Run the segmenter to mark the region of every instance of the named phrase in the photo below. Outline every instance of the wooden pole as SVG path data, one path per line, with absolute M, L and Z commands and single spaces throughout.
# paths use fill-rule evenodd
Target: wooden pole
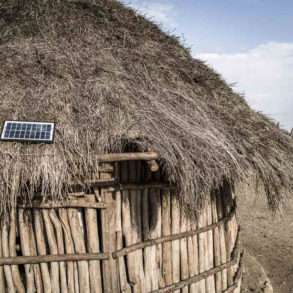
M 9 255 L 8 233 L 8 223 L 9 222 L 5 221 L 4 222 L 1 229 L 2 231 L 2 252 L 4 257 L 8 257 Z M 5 267 L 4 265 L 4 271 L 7 287 L 7 292 L 10 293 L 16 293 L 15 288 L 14 286 L 12 274 L 11 267 L 6 265 Z
M 112 162 L 131 161 L 150 161 L 159 159 L 159 154 L 155 152 L 145 152 L 141 153 L 137 152 L 139 153 L 123 153 L 113 154 L 115 153 L 109 154 L 97 155 L 96 158 L 99 162 Z
M 143 191 L 142 198 L 142 215 L 143 235 L 144 241 L 148 241 L 150 236 L 149 217 L 149 211 L 150 213 L 149 206 L 149 191 L 150 190 L 146 189 Z M 145 263 L 144 261 L 145 281 L 145 286 L 146 292 L 150 292 L 152 289 L 152 273 L 153 275 L 152 266 L 152 256 L 151 258 L 152 252 L 152 248 L 149 246 L 144 248 L 144 257 Z
M 190 246 L 190 255 L 192 255 L 192 257 L 190 257 L 190 275 L 191 277 L 195 276 L 199 274 L 199 253 L 198 234 L 196 234 L 191 237 L 192 242 Z M 190 225 L 191 231 L 195 231 L 198 230 L 198 227 L 196 215 L 192 215 L 190 219 Z M 198 282 L 196 283 L 191 284 L 190 288 L 190 292 L 200 292 L 200 285 Z
M 171 235 L 171 195 L 169 191 L 163 191 L 162 196 L 162 235 L 165 236 Z M 162 244 L 163 250 L 163 273 L 165 287 L 172 284 L 172 244 L 171 242 L 167 242 Z
M 122 201 L 123 201 L 121 192 L 117 190 L 116 195 L 116 226 L 117 244 L 117 248 L 118 250 L 123 248 L 123 240 L 122 219 Z M 119 271 L 120 283 L 121 291 L 125 293 L 131 293 L 131 288 L 129 284 L 128 285 L 127 274 L 127 270 L 124 256 L 120 258 L 118 258 L 118 267 Z
M 207 267 L 206 262 L 207 264 L 207 249 L 208 251 L 207 245 L 206 232 L 204 233 L 199 234 L 199 239 L 198 243 L 199 249 L 199 272 L 200 274 L 206 271 Z M 201 228 L 205 226 L 206 225 L 205 216 L 205 208 L 203 207 L 202 206 L 198 213 L 198 227 Z M 204 279 L 199 282 L 200 292 L 205 293 L 209 293 L 206 289 L 206 283 Z
M 10 213 L 10 222 L 9 241 L 9 250 L 10 254 L 8 254 L 12 257 L 16 257 L 16 228 L 17 230 L 16 223 L 16 212 L 17 211 L 13 210 Z M 12 272 L 12 276 L 15 287 L 18 293 L 25 293 L 25 290 L 24 285 L 21 278 L 18 266 L 12 266 L 11 268 Z
M 187 238 L 182 238 L 180 241 L 180 256 L 181 276 L 181 280 L 185 280 L 189 278 L 189 274 L 188 255 Z M 183 233 L 187 231 L 187 221 L 186 214 L 183 207 L 181 207 L 181 212 L 180 210 L 181 217 L 180 215 L 181 220 L 180 227 L 181 232 Z M 184 293 L 188 293 L 188 286 L 182 288 L 181 292 Z
M 172 265 L 173 283 L 176 283 L 180 281 L 180 240 L 174 240 L 172 243 Z M 174 195 L 173 195 L 171 199 L 172 209 L 172 234 L 176 234 L 180 232 L 180 207 L 178 198 Z M 180 293 L 180 290 L 176 290 L 175 293 Z
M 214 247 L 213 234 L 213 230 L 209 230 L 207 233 L 208 248 L 207 253 L 208 253 L 207 264 L 207 269 L 210 270 L 214 268 Z M 211 199 L 211 195 L 209 194 L 206 200 L 206 207 L 205 211 L 206 215 L 206 222 L 207 226 L 213 225 L 212 224 L 212 212 Z M 214 275 L 212 275 L 207 278 L 207 291 L 210 293 L 215 293 L 215 279 Z
M 130 193 L 127 189 L 122 192 L 123 199 L 122 202 L 122 221 L 123 233 L 125 240 L 125 246 L 129 246 L 133 244 L 132 230 L 131 207 L 131 202 Z M 129 282 L 130 280 L 131 287 L 134 293 L 140 292 L 139 273 L 137 269 L 137 264 L 136 253 L 132 252 L 127 255 L 127 268 L 129 276 Z M 129 165 L 126 161 L 121 164 L 121 180 L 123 184 L 129 181 Z
M 62 224 L 62 226 L 64 233 L 64 241 L 65 249 L 67 256 L 68 254 L 72 255 L 75 253 L 73 240 L 68 217 L 68 210 L 66 209 L 60 209 L 59 212 L 60 219 Z M 77 264 L 76 262 L 68 261 L 67 264 L 68 289 L 69 293 L 79 292 L 78 271 Z
M 87 231 L 87 245 L 89 253 L 99 253 L 100 249 L 98 225 L 97 210 L 93 209 L 85 209 L 85 220 Z M 98 293 L 102 292 L 102 284 L 101 265 L 99 261 L 90 261 L 89 264 L 90 281 L 91 293 Z M 94 203 L 96 202 L 94 195 L 87 198 Z
M 28 220 L 25 216 L 27 216 L 24 211 L 23 209 L 18 209 L 19 228 L 20 238 L 20 242 L 22 253 L 25 256 L 31 256 L 30 245 L 29 233 Z M 26 287 L 26 292 L 29 293 L 34 293 L 36 289 L 35 287 L 34 280 L 34 273 L 31 265 L 29 264 L 25 264 Z
M 55 236 L 54 229 L 50 220 L 49 214 L 49 210 L 42 210 L 43 220 L 44 218 L 44 224 L 47 236 L 48 243 L 50 254 L 54 254 L 57 255 L 58 253 L 57 240 Z M 59 266 L 57 262 L 52 262 L 50 267 L 51 267 L 50 275 L 51 277 L 52 293 L 60 293 L 60 287 L 59 270 Z
M 72 234 L 72 238 L 74 243 L 75 251 L 82 254 L 86 253 L 86 247 L 84 239 L 85 235 L 83 219 L 81 211 L 76 209 L 69 209 L 68 212 L 69 223 Z M 84 260 L 85 261 L 78 261 L 77 265 L 78 267 L 78 277 L 80 289 L 85 293 L 90 293 L 89 272 L 88 262 Z
M 30 213 L 31 218 L 30 219 L 28 224 L 29 230 L 29 237 L 30 241 L 29 246 L 30 244 L 31 255 L 36 256 L 37 254 L 37 250 L 35 236 L 33 225 L 32 221 L 33 221 L 32 217 L 32 213 Z M 41 272 L 39 264 L 36 264 L 32 265 L 34 273 L 34 275 L 36 290 L 38 293 L 42 293 L 43 291 L 43 286 L 41 276 Z
M 131 224 L 132 243 L 136 243 L 142 241 L 142 221 L 141 214 L 142 214 L 141 210 L 142 206 L 141 207 L 142 199 L 141 192 L 138 190 L 130 190 L 130 200 L 131 220 Z M 138 284 L 140 292 L 145 292 L 145 288 L 143 262 L 143 254 L 141 249 L 135 251 L 136 268 L 138 275 Z M 140 177 L 141 171 L 141 167 L 140 162 L 129 162 L 128 166 L 129 178 L 128 178 L 130 183 L 139 183 L 141 179 Z
M 227 262 L 227 252 L 226 248 L 225 231 L 225 226 L 224 224 L 219 227 L 219 230 L 220 246 L 221 264 L 223 264 Z M 216 202 L 217 208 L 218 220 L 223 218 L 224 216 L 223 198 L 221 194 L 217 190 L 216 197 Z M 227 273 L 227 269 L 224 269 L 222 272 L 222 291 L 226 290 L 228 287 Z
M 0 266 L 0 292 L 5 292 L 6 290 L 5 281 L 4 270 L 3 266 Z M 0 233 L 0 258 L 4 257 L 3 256 L 2 247 L 2 233 Z M 3 222 L 1 222 L 0 221 L 1 225 L 3 225 Z
M 42 218 L 42 216 L 40 210 L 34 210 L 34 218 L 35 228 L 37 232 L 36 235 L 36 242 L 37 246 L 38 254 L 42 256 L 46 256 L 47 252 L 46 246 L 45 233 L 44 224 Z M 41 263 L 40 268 L 41 266 L 42 279 L 43 281 L 44 293 L 50 293 L 52 292 L 51 283 L 48 265 L 47 263 Z
M 220 240 L 220 236 L 219 227 L 217 227 L 213 230 L 214 236 L 214 263 L 216 267 L 221 265 L 221 255 Z M 212 219 L 213 223 L 217 223 L 218 221 L 217 202 L 216 198 L 216 194 L 213 192 L 211 192 L 211 199 L 212 215 Z M 222 274 L 223 273 L 219 272 L 215 275 L 215 287 L 216 293 L 222 293 Z
M 109 191 L 109 190 L 101 188 L 101 195 L 103 200 L 108 206 L 107 210 L 102 210 L 101 213 L 103 232 L 103 251 L 109 251 L 110 255 L 109 261 L 103 262 L 103 273 L 104 275 L 108 273 L 111 275 L 105 277 L 105 292 L 119 292 L 119 275 L 117 269 L 117 260 L 113 259 L 112 254 L 116 249 L 117 246 L 116 241 L 116 235 L 115 230 L 116 220 L 115 215 L 116 217 L 115 197 L 114 199 L 115 193 Z M 113 177 L 112 171 L 108 173 L 100 172 L 100 179 L 105 180 L 112 179 Z M 106 166 L 106 164 L 103 165 Z
M 64 255 L 65 251 L 64 250 L 64 244 L 63 233 L 61 223 L 55 211 L 56 210 L 51 209 L 49 214 L 50 218 L 55 229 L 55 230 L 57 241 L 58 254 L 60 255 Z M 59 262 L 60 278 L 61 290 L 62 293 L 66 293 L 68 292 L 67 281 L 66 267 L 65 262 L 60 261 L 62 262 Z

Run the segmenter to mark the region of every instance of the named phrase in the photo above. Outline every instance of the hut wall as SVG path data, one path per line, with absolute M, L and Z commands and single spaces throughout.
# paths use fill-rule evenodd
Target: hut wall
M 87 192 L 72 193 L 67 200 L 62 202 L 42 201 L 37 198 L 31 203 L 19 203 L 17 209 L 10 212 L 10 218 L 2 223 L 0 237 L 0 292 L 98 292 L 166 292 L 199 293 L 240 292 L 241 282 L 241 253 L 239 249 L 239 231 L 235 214 L 235 200 L 229 186 L 224 186 L 220 192 L 213 192 L 199 211 L 197 217 L 186 212 L 178 199 L 175 190 L 162 182 L 160 174 L 149 171 L 146 163 L 141 161 L 105 164 L 99 170 L 96 180 L 92 182 Z

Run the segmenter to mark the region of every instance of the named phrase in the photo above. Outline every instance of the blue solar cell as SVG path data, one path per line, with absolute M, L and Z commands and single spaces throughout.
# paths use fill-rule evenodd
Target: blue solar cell
M 25 141 L 48 142 L 52 142 L 53 140 L 54 124 L 52 123 L 29 122 L 11 121 L 6 121 L 3 128 L 1 136 L 1 140 L 12 140 L 19 141 L 23 140 Z

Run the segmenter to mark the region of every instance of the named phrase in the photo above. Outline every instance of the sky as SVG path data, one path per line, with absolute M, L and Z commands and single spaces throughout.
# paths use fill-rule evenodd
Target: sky
M 233 85 L 235 91 L 245 95 L 246 100 L 255 110 L 260 111 L 279 122 L 282 127 L 289 130 L 293 128 L 293 0 L 173 0 L 123 0 L 121 1 L 133 7 L 146 16 L 160 25 L 164 30 L 181 37 L 183 44 L 191 49 L 193 56 L 203 60 L 221 74 L 228 83 Z

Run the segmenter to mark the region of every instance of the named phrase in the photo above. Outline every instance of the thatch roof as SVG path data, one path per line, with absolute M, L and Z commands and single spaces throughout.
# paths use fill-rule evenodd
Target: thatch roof
M 103 0 L 87 1 L 95 4 L 64 0 L 21 0 L 0 0 L 0 122 L 7 119 L 56 121 L 58 127 L 54 145 L 38 145 L 1 142 L 0 147 L 0 193 L 2 208 L 19 194 L 19 188 L 26 189 L 28 182 L 31 194 L 42 185 L 42 193 L 58 197 L 62 196 L 64 186 L 75 177 L 82 178 L 89 175 L 96 165 L 95 154 L 122 151 L 127 140 L 135 143 L 145 150 L 150 148 L 159 152 L 162 159 L 162 166 L 171 180 L 177 183 L 186 202 L 196 205 L 198 199 L 215 187 L 221 185 L 224 179 L 232 182 L 254 171 L 264 182 L 270 205 L 275 207 L 284 194 L 284 190 L 292 190 L 293 180 L 293 143 L 288 134 L 278 128 L 265 116 L 252 110 L 241 96 L 236 93 L 222 80 L 220 76 L 200 61 L 192 58 L 188 50 L 181 46 L 176 38 L 166 35 L 155 25 L 115 1 Z

